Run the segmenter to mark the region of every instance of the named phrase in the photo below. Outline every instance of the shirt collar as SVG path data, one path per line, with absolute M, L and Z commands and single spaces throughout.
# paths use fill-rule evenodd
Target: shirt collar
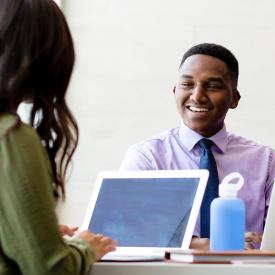
M 181 126 L 179 132 L 179 134 L 181 141 L 186 148 L 190 151 L 193 149 L 200 139 L 205 138 L 199 134 L 188 127 L 182 122 L 181 121 Z M 224 125 L 222 129 L 214 135 L 209 138 L 209 139 L 213 141 L 214 143 L 223 154 L 226 150 L 228 143 L 228 133 L 227 133 L 225 125 Z

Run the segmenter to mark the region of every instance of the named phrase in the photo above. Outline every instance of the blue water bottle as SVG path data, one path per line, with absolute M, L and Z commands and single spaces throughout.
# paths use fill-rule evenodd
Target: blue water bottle
M 226 176 L 222 182 L 219 186 L 219 195 L 220 197 L 213 200 L 211 205 L 210 212 L 210 250 L 214 251 L 235 250 L 239 251 L 244 250 L 245 240 L 245 205 L 243 201 L 237 197 L 237 193 L 239 189 L 243 186 L 244 180 L 241 174 L 235 172 Z M 233 179 L 235 183 L 232 182 Z

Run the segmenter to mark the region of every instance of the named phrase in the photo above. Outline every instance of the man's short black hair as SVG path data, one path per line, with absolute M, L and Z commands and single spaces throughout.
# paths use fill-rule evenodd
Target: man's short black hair
M 239 69 L 238 62 L 234 55 L 233 55 L 231 51 L 220 45 L 215 44 L 211 43 L 203 43 L 194 46 L 189 49 L 184 55 L 181 61 L 179 68 L 181 68 L 187 58 L 193 55 L 200 54 L 202 54 L 214 57 L 219 59 L 225 62 L 228 68 L 231 72 L 237 84 L 238 79 Z

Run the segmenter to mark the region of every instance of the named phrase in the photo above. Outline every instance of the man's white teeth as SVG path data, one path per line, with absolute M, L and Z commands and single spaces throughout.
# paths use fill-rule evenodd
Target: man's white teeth
M 194 112 L 205 112 L 209 111 L 209 110 L 205 108 L 201 108 L 190 106 L 189 109 Z

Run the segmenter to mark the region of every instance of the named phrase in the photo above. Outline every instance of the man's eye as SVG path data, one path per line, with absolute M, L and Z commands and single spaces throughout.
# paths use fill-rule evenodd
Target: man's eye
M 190 88 L 194 85 L 192 83 L 186 82 L 182 82 L 180 85 L 181 87 L 186 88 Z
M 221 84 L 209 83 L 207 86 L 208 89 L 222 89 L 222 85 Z

